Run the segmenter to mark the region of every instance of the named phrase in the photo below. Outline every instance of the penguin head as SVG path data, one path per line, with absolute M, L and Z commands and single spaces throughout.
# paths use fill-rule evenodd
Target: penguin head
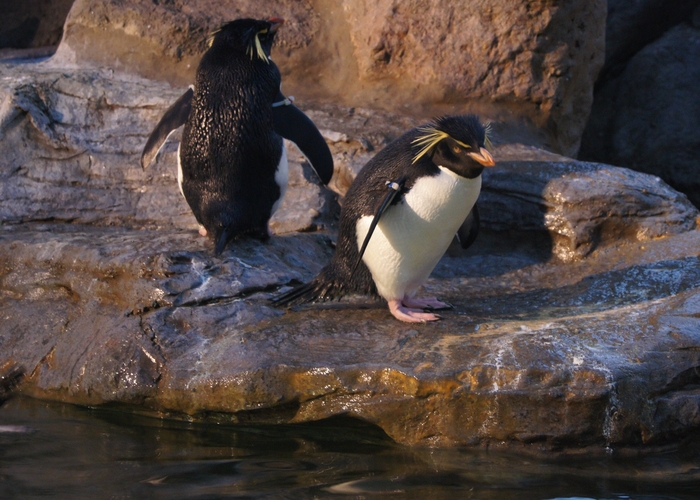
M 269 63 L 270 54 L 276 33 L 279 28 L 285 21 L 281 18 L 274 17 L 267 20 L 243 19 L 238 19 L 227 23 L 211 34 L 209 42 L 211 49 L 215 49 L 242 52 L 250 56 L 251 60 L 256 59 Z
M 479 176 L 485 167 L 495 166 L 495 162 L 487 148 L 492 146 L 487 135 L 491 127 L 482 125 L 478 117 L 474 115 L 441 116 L 429 124 L 418 129 L 420 134 L 412 143 L 418 150 L 414 158 L 413 164 L 425 157 L 430 158 L 434 164 L 444 167 L 465 178 L 475 178 Z

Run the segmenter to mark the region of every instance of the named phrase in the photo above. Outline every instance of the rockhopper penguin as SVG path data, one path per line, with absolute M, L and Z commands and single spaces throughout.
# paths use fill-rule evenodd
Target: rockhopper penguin
M 268 221 L 281 203 L 287 186 L 288 173 L 287 158 L 283 137 L 296 143 L 315 169 L 323 183 L 328 183 L 333 173 L 333 159 L 325 141 L 310 119 L 295 107 L 280 91 L 281 78 L 279 70 L 270 57 L 270 51 L 277 31 L 284 21 L 280 17 L 267 20 L 240 19 L 229 22 L 212 34 L 209 49 L 203 56 L 197 70 L 195 84 L 168 109 L 150 136 L 142 154 L 141 162 L 144 168 L 153 160 L 171 132 L 184 124 L 183 136 L 178 152 L 178 181 L 182 192 L 201 227 L 200 234 L 213 236 L 216 254 L 220 254 L 229 242 L 239 237 L 248 236 L 262 240 L 269 238 Z
M 436 321 L 440 317 L 426 310 L 449 308 L 446 304 L 434 298 L 415 298 L 416 292 L 425 282 L 458 231 L 464 244 L 471 244 L 475 235 L 475 227 L 459 228 L 464 224 L 478 224 L 478 213 L 471 213 L 480 192 L 482 170 L 496 164 L 487 149 L 487 130 L 474 115 L 440 117 L 426 125 L 412 129 L 388 145 L 365 165 L 347 192 L 341 212 L 337 246 L 331 261 L 310 283 L 299 286 L 273 299 L 273 304 L 281 306 L 336 299 L 348 294 L 379 295 L 387 300 L 391 312 L 397 319 L 408 322 Z

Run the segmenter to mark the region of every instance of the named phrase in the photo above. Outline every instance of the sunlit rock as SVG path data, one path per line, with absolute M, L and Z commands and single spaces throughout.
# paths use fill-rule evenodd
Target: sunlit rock
M 603 0 L 566 4 L 552 0 L 527 1 L 503 0 L 487 3 L 472 1 L 456 3 L 450 0 L 410 1 L 314 1 L 285 0 L 274 2 L 201 0 L 182 2 L 76 0 L 68 17 L 56 59 L 61 65 L 108 67 L 185 87 L 191 83 L 201 53 L 206 49 L 208 34 L 222 23 L 238 17 L 266 18 L 277 15 L 286 19 L 273 55 L 283 74 L 283 90 L 297 96 L 322 98 L 348 106 L 378 107 L 385 110 L 407 109 L 417 113 L 438 103 L 461 107 L 474 106 L 494 119 L 520 120 L 542 137 L 542 142 L 562 154 L 575 155 L 590 108 L 594 81 L 604 61 L 605 7 Z

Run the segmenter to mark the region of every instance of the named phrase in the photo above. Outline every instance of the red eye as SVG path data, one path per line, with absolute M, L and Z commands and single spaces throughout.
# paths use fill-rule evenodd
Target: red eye
M 459 153 L 461 152 L 461 148 L 459 146 L 455 146 L 454 145 L 453 150 L 455 153 Z

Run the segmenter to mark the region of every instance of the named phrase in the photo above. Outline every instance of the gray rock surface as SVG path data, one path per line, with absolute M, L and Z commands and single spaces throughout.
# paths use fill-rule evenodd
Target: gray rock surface
M 39 64 L 36 73 L 25 75 L 11 69 L 0 69 L 5 78 L 0 81 L 0 152 L 5 160 L 0 175 L 0 213 L 4 222 L 14 223 L 41 220 L 148 228 L 197 228 L 197 224 L 186 203 L 176 187 L 176 160 L 178 136 L 174 135 L 154 163 L 144 171 L 139 164 L 139 157 L 146 139 L 165 110 L 183 91 L 164 84 L 107 72 L 80 71 L 67 75 Z M 322 214 L 333 214 L 334 195 L 324 190 L 299 152 L 290 145 L 290 183 L 284 207 L 271 223 L 272 230 L 278 233 L 309 229 L 325 223 Z
M 602 83 L 619 75 L 624 69 L 629 60 L 639 51 L 659 38 L 670 29 L 691 19 L 694 11 L 700 4 L 699 0 L 642 0 L 631 2 L 627 0 L 608 0 L 608 13 L 606 22 L 605 63 L 598 81 Z
M 657 177 L 638 174 L 629 170 L 602 164 L 579 162 L 541 152 L 535 155 L 523 146 L 506 146 L 499 149 L 499 169 L 487 170 L 484 174 L 484 185 L 479 202 L 481 216 L 484 226 L 499 231 L 547 231 L 552 237 L 551 253 L 564 262 L 584 258 L 598 246 L 621 240 L 644 241 L 672 234 L 682 233 L 695 227 L 696 210 L 686 197 L 670 188 Z
M 262 18 L 279 15 L 288 21 L 279 33 L 279 45 L 272 53 L 282 72 L 285 93 L 342 104 L 391 110 L 406 109 L 420 115 L 436 104 L 447 104 L 465 109 L 473 108 L 494 118 L 521 124 L 544 144 L 568 156 L 576 153 L 592 100 L 593 83 L 603 62 L 605 5 L 602 0 L 564 5 L 554 0 L 541 0 L 525 3 L 514 0 L 454 2 L 443 0 L 425 2 L 384 0 L 379 2 L 338 1 L 278 1 L 273 5 L 254 1 L 212 0 L 153 2 L 142 0 L 76 0 L 65 25 L 64 36 L 55 58 L 60 65 L 84 66 L 90 64 L 182 85 L 190 84 L 209 32 L 225 21 L 244 16 Z
M 612 147 L 620 165 L 627 165 L 633 169 L 658 175 L 678 189 L 686 193 L 695 204 L 700 206 L 700 179 L 698 173 L 700 166 L 700 100 L 696 84 L 700 78 L 700 29 L 680 24 L 659 40 L 636 54 L 628 64 L 621 82 L 616 106 L 619 114 L 627 117 L 627 121 L 615 120 Z
M 579 159 L 613 164 L 657 175 L 676 189 L 685 193 L 696 206 L 700 206 L 697 177 L 699 144 L 697 134 L 700 104 L 695 90 L 700 62 L 698 54 L 700 26 L 700 0 L 643 0 L 632 2 L 621 0 L 610 0 L 608 4 L 605 63 L 596 82 L 594 103 L 582 139 Z
M 485 228 L 475 246 L 466 251 L 451 247 L 426 285 L 428 291 L 455 305 L 436 325 L 406 325 L 392 319 L 384 305 L 362 297 L 288 312 L 270 307 L 268 299 L 279 290 L 311 278 L 333 254 L 334 198 L 298 163 L 292 189 L 306 192 L 280 208 L 278 234 L 266 244 L 240 241 L 215 259 L 208 240 L 197 237 L 192 218 L 179 195 L 174 174 L 174 140 L 145 173 L 138 165 L 139 150 L 159 116 L 181 89 L 135 77 L 89 70 L 62 72 L 43 64 L 0 68 L 0 148 L 2 187 L 0 194 L 0 367 L 16 366 L 27 374 L 19 389 L 31 396 L 83 404 L 116 403 L 161 416 L 229 422 L 294 423 L 347 414 L 376 424 L 401 443 L 435 446 L 488 445 L 559 449 L 669 443 L 700 427 L 698 381 L 700 362 L 700 231 L 694 228 L 698 213 L 684 197 L 653 177 L 613 167 L 578 162 L 528 146 L 507 143 L 496 126 L 494 156 L 501 161 L 486 180 L 482 206 Z M 358 108 L 320 105 L 306 109 L 329 139 L 337 166 L 335 186 L 341 194 L 362 162 L 417 119 Z M 309 215 L 292 233 L 290 210 Z

